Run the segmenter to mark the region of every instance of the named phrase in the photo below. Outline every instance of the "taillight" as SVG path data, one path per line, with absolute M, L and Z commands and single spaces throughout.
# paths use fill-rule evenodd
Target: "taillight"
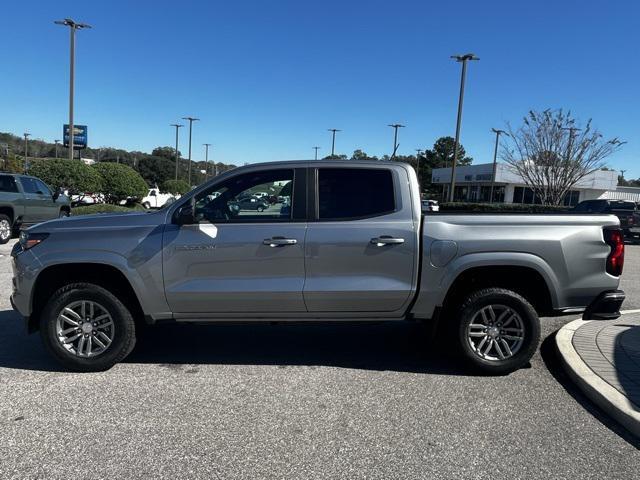
M 620 276 L 622 273 L 624 262 L 624 237 L 622 231 L 619 229 L 604 229 L 604 241 L 611 247 L 611 251 L 608 256 L 606 264 L 606 272 L 614 276 Z

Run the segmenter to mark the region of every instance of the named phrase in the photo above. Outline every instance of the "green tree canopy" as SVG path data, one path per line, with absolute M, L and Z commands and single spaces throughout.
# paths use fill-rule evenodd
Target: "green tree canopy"
M 167 180 L 162 184 L 162 188 L 164 192 L 174 194 L 174 195 L 178 194 L 183 195 L 191 189 L 187 181 L 181 180 Z
M 162 156 L 148 156 L 141 159 L 137 163 L 137 169 L 140 174 L 149 186 L 161 185 L 175 176 L 175 163 Z
M 31 162 L 29 173 L 41 179 L 55 190 L 62 188 L 68 189 L 70 194 L 90 193 L 102 191 L 102 179 L 98 172 L 84 163 L 76 160 L 60 159 L 47 159 L 49 160 L 36 159 Z
M 102 191 L 105 195 L 108 203 L 117 203 L 130 197 L 143 198 L 147 193 L 148 186 L 140 174 L 127 165 L 109 162 L 101 162 L 93 165 L 92 168 L 99 173 L 102 179 Z
M 152 152 L 152 156 L 161 157 L 163 157 L 170 160 L 175 160 L 175 149 L 171 147 L 167 146 L 159 147 L 161 146 L 154 148 Z M 180 153 L 179 149 L 178 152 Z

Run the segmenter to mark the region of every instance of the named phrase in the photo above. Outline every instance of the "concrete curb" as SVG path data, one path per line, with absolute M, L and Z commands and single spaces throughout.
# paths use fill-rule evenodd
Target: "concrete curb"
M 571 322 L 564 326 L 556 333 L 556 342 L 565 370 L 582 391 L 590 399 L 634 435 L 640 438 L 640 412 L 636 411 L 626 396 L 610 385 L 589 368 L 576 351 L 572 341 L 575 331 L 590 321 L 578 319 Z

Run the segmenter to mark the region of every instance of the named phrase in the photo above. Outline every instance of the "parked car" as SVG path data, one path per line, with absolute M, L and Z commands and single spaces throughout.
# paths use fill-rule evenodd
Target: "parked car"
M 435 200 L 422 200 L 421 204 L 422 206 L 422 211 L 425 212 L 438 212 L 439 210 L 439 205 L 437 201 Z
M 245 210 L 254 210 L 260 212 L 262 212 L 268 208 L 269 204 L 263 200 L 257 197 L 253 196 L 247 197 L 246 196 L 232 203 L 232 204 L 236 206 L 238 211 Z
M 167 193 L 162 194 L 157 186 L 156 187 L 149 189 L 147 196 L 144 197 L 141 202 L 142 206 L 147 209 L 154 208 L 160 208 L 164 206 L 167 202 L 175 200 L 174 195 Z
M 574 207 L 574 212 L 579 213 L 588 213 L 611 214 L 616 215 L 620 221 L 620 225 L 626 238 L 640 233 L 640 215 L 635 202 L 622 200 L 596 199 L 583 201 Z
M 617 318 L 625 293 L 618 289 L 624 258 L 624 245 L 619 219 L 612 215 L 541 215 L 459 214 L 421 215 L 417 175 L 408 164 L 387 162 L 313 161 L 257 164 L 240 167 L 212 179 L 164 209 L 150 212 L 78 217 L 39 224 L 25 231 L 12 251 L 13 279 L 12 305 L 25 318 L 28 332 L 39 330 L 48 351 L 67 368 L 80 371 L 105 370 L 126 357 L 135 346 L 137 326 L 169 321 L 179 323 L 212 323 L 224 321 L 403 321 L 440 322 L 447 337 L 470 365 L 485 373 L 504 374 L 526 365 L 540 342 L 540 316 L 583 313 L 585 319 Z M 239 219 L 229 213 L 229 206 L 244 191 L 272 186 L 284 185 L 293 192 L 290 204 Z M 224 192 L 212 200 L 211 192 Z
M 57 191 L 55 192 L 41 180 L 35 177 L 24 175 L 0 173 L 0 244 L 4 244 L 9 241 L 13 233 L 21 227 L 31 225 L 48 220 L 69 215 L 70 211 L 70 202 L 69 198 Z

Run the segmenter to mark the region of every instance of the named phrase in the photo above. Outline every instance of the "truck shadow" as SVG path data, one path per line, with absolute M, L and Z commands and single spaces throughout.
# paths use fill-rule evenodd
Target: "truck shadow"
M 124 362 L 171 365 L 188 364 L 243 364 L 289 366 L 329 366 L 371 370 L 453 375 L 474 375 L 456 357 L 446 345 L 431 340 L 428 329 L 421 324 L 404 322 L 382 322 L 354 324 L 323 323 L 319 324 L 160 325 L 145 329 L 138 340 L 136 348 Z M 41 371 L 65 371 L 46 353 L 38 334 L 27 335 L 22 321 L 16 313 L 10 310 L 0 311 L 0 367 Z

